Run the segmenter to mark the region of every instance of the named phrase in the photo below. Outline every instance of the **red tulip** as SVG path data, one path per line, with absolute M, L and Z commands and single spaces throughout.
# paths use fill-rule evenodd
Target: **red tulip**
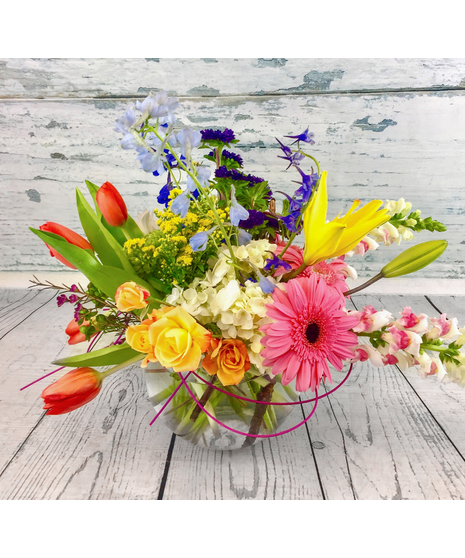
M 71 345 L 77 344 L 85 341 L 86 337 L 85 334 L 80 332 L 79 329 L 80 327 L 75 319 L 72 319 L 69 323 L 64 332 L 69 336 L 68 344 Z M 90 322 L 84 320 L 81 326 L 88 326 Z M 92 335 L 92 337 L 99 333 L 97 332 Z
M 43 408 L 47 410 L 47 415 L 55 415 L 68 413 L 84 405 L 89 402 L 97 396 L 101 388 L 102 378 L 100 373 L 92 368 L 85 367 L 71 370 L 61 378 L 46 388 L 41 395 L 45 403 Z
M 128 217 L 127 209 L 124 201 L 117 189 L 110 182 L 106 182 L 97 190 L 96 197 L 97 204 L 107 222 L 112 226 L 117 227 L 121 227 L 126 221 Z
M 62 237 L 69 243 L 84 249 L 89 249 L 93 250 L 92 247 L 88 241 L 78 234 L 64 226 L 53 222 L 48 222 L 38 228 L 42 231 L 53 233 Z M 75 270 L 77 268 L 69 262 L 60 254 L 57 251 L 46 244 L 50 251 L 51 256 L 57 258 L 60 262 Z

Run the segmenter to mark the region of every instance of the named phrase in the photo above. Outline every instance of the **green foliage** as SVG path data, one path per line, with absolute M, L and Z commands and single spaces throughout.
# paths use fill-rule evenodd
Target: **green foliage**
M 52 363 L 59 366 L 75 367 L 73 366 L 107 366 L 120 364 L 134 358 L 138 355 L 143 359 L 143 354 L 132 349 L 126 342 L 120 345 L 115 345 L 91 352 L 59 359 Z

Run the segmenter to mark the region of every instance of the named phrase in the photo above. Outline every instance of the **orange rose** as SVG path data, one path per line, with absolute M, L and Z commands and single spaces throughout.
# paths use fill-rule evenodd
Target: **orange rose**
M 117 307 L 120 311 L 127 312 L 137 309 L 141 309 L 147 306 L 146 300 L 150 295 L 149 291 L 141 287 L 134 282 L 127 282 L 119 286 L 115 294 L 115 302 Z
M 209 352 L 203 360 L 202 365 L 208 374 L 212 375 L 216 374 L 221 382 L 225 386 L 239 384 L 250 367 L 250 361 L 245 344 L 240 339 L 212 339 Z

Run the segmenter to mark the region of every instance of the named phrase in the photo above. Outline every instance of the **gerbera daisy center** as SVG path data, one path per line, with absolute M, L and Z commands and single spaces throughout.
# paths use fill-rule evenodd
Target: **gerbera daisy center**
M 318 340 L 320 333 L 320 328 L 318 324 L 314 322 L 308 324 L 305 331 L 306 339 L 307 339 L 309 343 L 314 343 Z

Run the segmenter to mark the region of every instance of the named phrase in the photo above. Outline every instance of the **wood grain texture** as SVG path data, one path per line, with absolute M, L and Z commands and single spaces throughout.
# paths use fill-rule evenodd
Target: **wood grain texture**
M 232 452 L 228 451 L 218 452 L 196 447 L 181 439 L 176 439 L 163 499 L 208 500 L 212 499 L 233 500 L 255 499 L 262 500 L 323 499 L 309 438 L 305 428 L 300 428 L 292 433 L 256 444 L 249 448 Z M 297 405 L 283 427 L 287 428 L 302 420 L 301 407 Z
M 0 341 L 0 351 L 3 357 L 0 368 L 0 499 L 128 499 L 157 498 L 164 470 L 171 433 L 160 425 L 148 426 L 155 413 L 147 398 L 144 376 L 139 368 L 133 367 L 107 380 L 98 398 L 70 415 L 44 417 L 40 392 L 68 370 L 62 371 L 20 392 L 20 388 L 53 369 L 49 362 L 59 357 L 82 353 L 85 349 L 84 345 L 68 346 L 64 328 L 71 318 L 64 308 L 58 309 L 49 291 L 41 291 L 20 306 L 17 290 L 7 294 L 2 293 L 0 299 L 16 300 L 11 309 L 11 316 L 4 321 L 8 323 L 8 331 Z M 23 298 L 29 297 L 31 291 L 23 290 Z
M 422 380 L 414 370 L 405 374 L 395 367 L 374 368 L 371 364 L 358 363 L 350 378 L 342 388 L 327 398 L 324 409 L 320 408 L 309 425 L 310 435 L 324 446 L 314 454 L 325 494 L 328 499 L 465 499 L 465 476 L 463 472 L 463 434 L 462 427 L 465 410 L 465 393 L 461 387 Z M 386 308 L 395 314 L 408 304 L 415 310 L 428 312 L 430 316 L 434 310 L 424 297 L 413 296 L 403 297 L 387 295 L 359 295 L 352 297 L 356 307 L 371 303 L 377 308 Z
M 0 97 L 13 98 L 48 98 L 52 97 L 71 98 L 127 96 L 132 97 L 163 89 L 180 96 L 201 97 L 214 97 L 232 95 L 294 94 L 321 93 L 336 91 L 376 91 L 383 90 L 465 88 L 465 59 L 355 59 L 251 58 L 227 59 L 221 58 L 181 59 L 148 58 L 144 59 L 53 59 L 0 59 Z
M 448 232 L 433 238 L 447 237 L 450 246 L 440 260 L 420 272 L 425 277 L 459 278 L 464 276 L 465 213 L 462 208 L 465 136 L 465 97 L 463 92 L 442 92 L 358 95 L 345 94 L 187 99 L 179 110 L 179 126 L 190 125 L 197 129 L 216 125 L 234 128 L 240 140 L 237 151 L 243 154 L 246 172 L 268 179 L 273 190 L 293 193 L 297 173 L 285 172 L 275 138 L 303 129 L 309 123 L 317 141 L 311 151 L 329 173 L 330 218 L 347 209 L 353 199 L 358 198 L 365 202 L 372 198 L 407 199 L 426 216 L 431 215 L 448 225 Z M 54 270 L 62 266 L 50 257 L 40 241 L 29 232 L 27 226 L 38 226 L 48 220 L 57 221 L 80 232 L 74 198 L 74 187 L 85 188 L 85 178 L 99 185 L 108 180 L 120 189 L 132 214 L 157 205 L 156 196 L 164 182 L 141 170 L 133 152 L 124 151 L 118 146 L 119 137 L 113 130 L 115 119 L 124 112 L 127 102 L 119 100 L 88 101 L 3 101 L 0 106 L 3 134 L 0 140 L 0 199 L 5 210 L 0 218 L 2 270 Z M 405 248 L 406 244 L 372 252 L 355 264 L 361 276 L 372 276 L 391 258 Z M 417 236 L 419 240 L 429 240 L 434 236 L 427 232 Z

